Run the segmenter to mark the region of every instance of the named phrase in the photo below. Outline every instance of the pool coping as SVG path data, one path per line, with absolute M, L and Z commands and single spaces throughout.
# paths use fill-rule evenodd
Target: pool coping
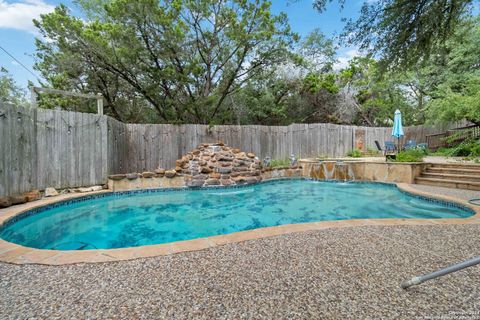
M 475 206 L 466 200 L 449 196 L 436 194 L 416 189 L 405 183 L 396 183 L 397 188 L 401 191 L 417 196 L 453 203 L 471 209 L 475 212 L 473 216 L 466 218 L 415 219 L 403 218 L 371 219 L 358 219 L 314 222 L 297 224 L 289 224 L 243 231 L 227 234 L 161 244 L 135 247 L 112 249 L 78 250 L 72 250 L 66 251 L 37 249 L 23 246 L 0 239 L 0 262 L 18 264 L 63 265 L 81 263 L 91 263 L 120 261 L 169 255 L 184 252 L 201 250 L 227 244 L 299 232 L 339 228 L 367 226 L 429 225 L 462 224 L 480 224 L 480 206 Z M 64 201 L 103 194 L 112 194 L 112 190 L 102 190 L 102 191 L 74 194 L 66 194 L 0 210 L 0 225 L 12 218 L 28 211 Z

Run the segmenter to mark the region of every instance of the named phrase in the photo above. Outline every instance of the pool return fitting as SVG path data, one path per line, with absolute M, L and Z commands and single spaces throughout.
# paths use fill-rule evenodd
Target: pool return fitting
M 429 280 L 446 275 L 450 273 L 458 271 L 475 265 L 480 264 L 480 256 L 467 260 L 457 264 L 452 265 L 443 269 L 438 270 L 434 272 L 420 276 L 415 277 L 402 283 L 401 286 L 404 290 L 414 285 L 417 285 Z

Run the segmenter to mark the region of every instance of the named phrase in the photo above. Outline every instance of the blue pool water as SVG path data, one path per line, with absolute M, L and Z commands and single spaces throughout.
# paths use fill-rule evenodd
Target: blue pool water
M 379 218 L 454 218 L 470 216 L 474 213 L 467 209 L 444 203 L 429 201 L 405 194 L 392 185 L 365 183 L 336 183 L 307 180 L 284 180 L 237 188 L 208 189 L 198 190 L 166 191 L 109 195 L 84 201 L 65 204 L 29 215 L 14 222 L 6 224 L 0 231 L 0 239 L 35 248 L 67 250 L 120 248 L 163 243 L 229 233 L 257 228 L 287 224 L 331 220 Z

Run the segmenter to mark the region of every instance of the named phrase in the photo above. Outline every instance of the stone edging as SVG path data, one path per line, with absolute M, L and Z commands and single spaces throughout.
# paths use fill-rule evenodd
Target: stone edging
M 396 184 L 401 191 L 416 195 L 455 203 L 472 209 L 476 214 L 468 218 L 432 219 L 401 219 L 397 218 L 385 219 L 364 219 L 314 222 L 299 224 L 291 224 L 237 232 L 229 234 L 163 244 L 136 247 L 113 249 L 103 249 L 79 251 L 44 250 L 26 247 L 5 241 L 0 238 L 0 261 L 15 264 L 28 264 L 61 265 L 79 263 L 109 262 L 168 255 L 182 252 L 195 251 L 227 244 L 292 233 L 325 229 L 364 226 L 427 225 L 460 224 L 480 224 L 480 207 L 472 205 L 468 201 L 448 196 L 434 194 L 416 189 L 405 183 Z M 5 221 L 24 212 L 47 205 L 84 196 L 86 194 L 70 194 L 52 198 L 50 198 L 5 209 L 0 218 L 0 225 Z M 87 195 L 107 193 L 112 191 L 91 192 Z

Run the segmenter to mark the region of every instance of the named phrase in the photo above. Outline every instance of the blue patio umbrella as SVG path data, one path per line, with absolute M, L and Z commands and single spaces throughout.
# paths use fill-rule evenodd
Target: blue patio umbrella
M 397 138 L 398 144 L 398 148 L 400 148 L 400 137 L 404 136 L 404 133 L 402 125 L 402 118 L 400 110 L 397 109 L 395 112 L 394 117 L 394 121 L 392 133 L 392 136 Z

